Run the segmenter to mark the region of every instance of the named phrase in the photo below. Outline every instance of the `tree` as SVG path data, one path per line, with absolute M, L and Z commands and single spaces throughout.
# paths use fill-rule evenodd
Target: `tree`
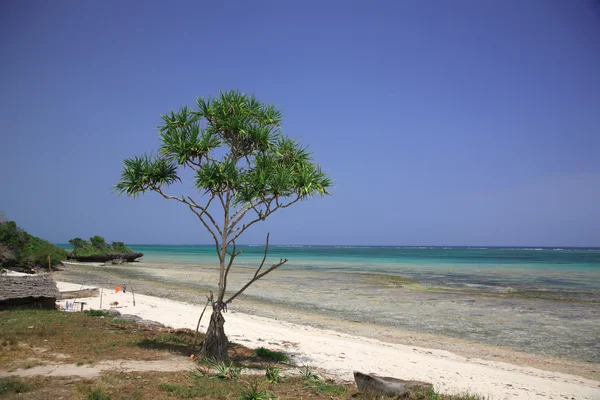
M 212 314 L 201 351 L 202 356 L 220 360 L 226 358 L 228 341 L 224 331 L 224 319 L 222 313 L 227 310 L 227 306 L 253 283 L 287 262 L 285 258 L 263 269 L 268 254 L 269 238 L 267 233 L 264 257 L 249 282 L 227 297 L 227 278 L 235 258 L 242 252 L 237 249 L 236 242 L 251 226 L 264 220 L 276 211 L 289 207 L 301 200 L 328 194 L 332 181 L 313 161 L 307 147 L 301 147 L 298 142 L 283 135 L 280 128 L 282 113 L 272 105 L 265 105 L 255 98 L 236 91 L 228 91 L 207 99 L 199 98 L 194 109 L 185 107 L 161 116 L 163 124 L 159 127 L 160 147 L 156 154 L 146 154 L 124 160 L 121 177 L 115 188 L 116 192 L 134 197 L 151 191 L 156 192 L 166 199 L 176 201 L 189 208 L 212 236 L 219 261 L 219 274 L 216 295 L 211 291 L 208 299 L 212 306 Z M 185 168 L 193 171 L 195 188 L 201 193 L 201 202 L 187 195 L 178 196 L 166 193 L 166 188 L 182 180 L 179 175 Z

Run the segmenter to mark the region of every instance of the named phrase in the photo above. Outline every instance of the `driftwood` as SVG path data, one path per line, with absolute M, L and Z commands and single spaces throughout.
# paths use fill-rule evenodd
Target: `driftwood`
M 433 388 L 432 384 L 427 382 L 410 380 L 406 380 L 390 377 L 381 377 L 371 374 L 365 374 L 355 371 L 354 374 L 355 381 L 358 388 L 361 392 L 381 394 L 388 396 L 402 396 L 408 394 L 408 392 L 418 390 L 429 390 Z
M 77 290 L 71 291 L 66 291 L 60 292 L 59 299 L 63 300 L 67 299 L 82 298 L 94 297 L 99 296 L 100 291 L 99 288 L 90 288 L 88 289 Z
M 55 309 L 56 300 L 60 295 L 55 282 L 50 274 L 44 274 L 43 275 L 25 276 L 6 276 L 0 277 L 0 310 L 19 308 L 32 308 Z
M 102 255 L 78 256 L 74 255 L 71 253 L 66 257 L 70 260 L 75 260 L 79 262 L 109 262 L 114 260 L 121 259 L 127 262 L 132 262 L 141 257 L 143 257 L 144 253 L 118 253 Z

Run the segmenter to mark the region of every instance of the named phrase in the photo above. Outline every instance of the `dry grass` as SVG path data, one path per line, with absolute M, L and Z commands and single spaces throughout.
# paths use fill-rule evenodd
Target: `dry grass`
M 18 367 L 27 368 L 48 361 L 64 363 L 84 363 L 110 359 L 153 360 L 176 356 L 186 363 L 193 341 L 193 332 L 184 330 L 150 329 L 114 320 L 108 317 L 103 318 L 90 316 L 82 313 L 22 310 L 18 311 L 0 312 L 0 371 Z M 355 385 L 339 385 L 302 372 L 296 367 L 286 364 L 287 374 L 292 376 L 276 383 L 265 381 L 265 374 L 243 375 L 238 379 L 216 379 L 214 372 L 208 374 L 189 372 L 122 372 L 107 371 L 96 379 L 83 379 L 76 377 L 54 377 L 0 378 L 0 400 L 16 398 L 27 400 L 101 400 L 238 399 L 243 391 L 253 387 L 260 392 L 269 394 L 265 399 L 295 400 L 299 399 L 322 398 L 335 400 L 352 398 L 365 400 L 379 397 L 357 393 Z M 234 343 L 229 350 L 230 359 L 237 365 L 264 369 L 268 362 L 257 356 L 253 350 Z M 456 397 L 441 396 L 434 393 L 414 393 L 408 399 L 419 400 L 471 400 L 477 398 L 468 396 Z
M 0 311 L 0 369 L 7 370 L 20 367 L 24 364 L 42 363 L 44 361 L 55 361 L 88 364 L 98 361 L 115 359 L 156 360 L 164 358 L 165 352 L 189 356 L 193 339 L 193 332 L 186 330 L 154 330 L 110 318 L 93 317 L 82 313 L 70 313 L 48 310 Z

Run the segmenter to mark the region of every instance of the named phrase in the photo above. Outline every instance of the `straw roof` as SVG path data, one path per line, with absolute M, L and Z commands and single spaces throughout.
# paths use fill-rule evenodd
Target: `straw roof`
M 59 292 L 55 282 L 50 274 L 43 275 L 21 276 L 0 276 L 0 302 L 19 299 L 25 299 L 29 298 L 36 299 L 44 298 L 49 299 L 55 299 L 59 297 Z

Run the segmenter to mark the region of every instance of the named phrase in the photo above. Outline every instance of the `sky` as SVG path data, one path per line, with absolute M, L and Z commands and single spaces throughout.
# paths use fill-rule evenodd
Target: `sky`
M 311 148 L 315 159 L 335 181 L 331 196 L 306 201 L 279 212 L 246 233 L 242 243 L 262 243 L 268 231 L 274 244 L 546 246 L 600 246 L 600 6 L 590 0 L 422 1 L 173 1 L 45 1 L 7 0 L 0 3 L 0 210 L 30 233 L 56 243 L 98 235 L 132 244 L 209 244 L 210 236 L 185 206 L 150 193 L 134 199 L 111 192 L 119 178 L 122 159 L 158 149 L 159 115 L 227 89 L 237 89 L 284 110 L 283 131 Z

